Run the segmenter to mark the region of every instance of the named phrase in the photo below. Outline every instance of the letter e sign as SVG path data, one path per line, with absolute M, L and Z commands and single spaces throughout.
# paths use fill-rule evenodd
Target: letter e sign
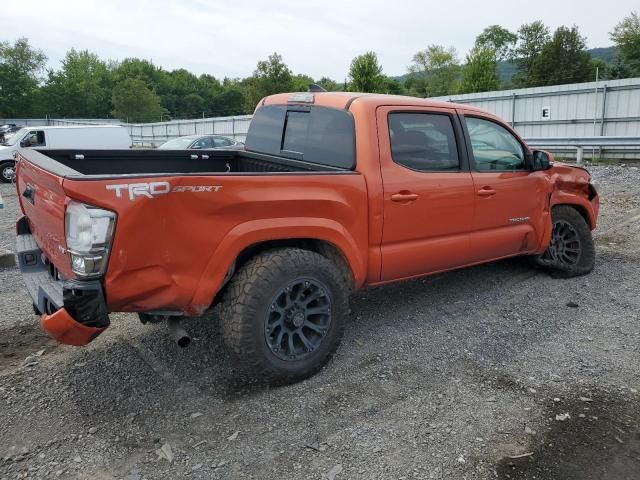
M 541 112 L 541 120 L 550 120 L 551 118 L 551 107 L 549 106 L 543 106 Z

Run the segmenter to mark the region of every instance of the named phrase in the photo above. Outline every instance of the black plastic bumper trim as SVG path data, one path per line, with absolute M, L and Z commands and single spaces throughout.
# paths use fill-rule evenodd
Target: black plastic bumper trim
M 101 279 L 83 280 L 59 280 L 52 277 L 50 267 L 42 251 L 31 234 L 22 234 L 17 236 L 16 247 L 18 262 L 25 284 L 33 301 L 34 307 L 40 314 L 51 314 L 63 307 L 78 322 L 92 327 L 105 328 L 110 324 Z

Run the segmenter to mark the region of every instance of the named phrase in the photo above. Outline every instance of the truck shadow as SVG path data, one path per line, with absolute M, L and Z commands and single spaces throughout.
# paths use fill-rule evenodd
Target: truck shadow
M 335 360 L 307 382 L 311 386 L 326 380 L 326 375 L 339 380 L 348 377 L 350 369 L 362 367 L 378 358 L 382 358 L 399 343 L 412 342 L 422 370 L 437 361 L 443 350 L 453 343 L 465 348 L 447 351 L 447 363 L 453 366 L 465 359 L 470 352 L 477 357 L 479 364 L 505 363 L 528 348 L 528 344 L 536 344 L 559 324 L 566 325 L 572 321 L 570 317 L 528 318 L 526 311 L 523 316 L 533 323 L 513 336 L 513 330 L 504 328 L 504 322 L 510 322 L 509 314 L 531 300 L 518 296 L 522 284 L 538 274 L 544 282 L 567 282 L 563 280 L 553 280 L 519 260 L 514 259 L 359 292 L 352 298 L 352 312 L 341 347 Z M 126 402 L 132 410 L 147 408 L 161 391 L 182 392 L 187 391 L 223 402 L 229 402 L 275 389 L 257 379 L 247 377 L 237 369 L 222 345 L 216 314 L 184 322 L 194 339 L 190 347 L 182 350 L 172 342 L 165 326 L 139 326 L 132 338 L 121 337 L 101 347 L 98 340 L 94 348 L 81 354 L 101 374 L 69 375 L 71 379 L 80 378 L 82 383 L 71 387 L 81 407 L 98 414 L 103 408 L 109 411 L 114 402 Z M 156 381 L 138 382 L 139 375 L 155 377 Z M 76 371 L 78 359 L 65 367 Z M 84 392 L 101 391 L 99 397 L 92 393 L 83 400 Z M 96 398 L 100 398 L 101 405 L 95 405 Z M 504 301 L 507 292 L 513 297 Z M 535 301 L 531 311 L 537 311 Z M 138 321 L 128 317 L 126 321 Z
M 115 317 L 114 323 L 133 322 L 132 332 L 113 337 L 114 331 L 107 331 L 87 349 L 77 350 L 67 363 L 60 363 L 60 376 L 78 385 L 68 385 L 80 410 L 95 415 L 111 411 L 114 404 L 124 404 L 132 411 L 144 410 L 154 403 L 156 397 L 167 390 L 177 392 L 186 389 L 224 401 L 232 401 L 246 396 L 257 395 L 274 387 L 247 376 L 237 369 L 224 348 L 216 314 L 185 321 L 185 327 L 193 335 L 193 343 L 184 350 L 173 343 L 164 325 L 139 325 L 133 314 L 123 318 Z M 466 321 L 465 315 L 446 315 L 446 306 L 479 294 L 487 289 L 487 285 L 466 285 L 469 278 L 492 277 L 491 283 L 497 287 L 515 276 L 533 273 L 519 262 L 514 260 L 368 290 L 356 294 L 352 300 L 352 313 L 336 360 L 308 382 L 321 381 L 316 379 L 335 369 L 341 372 L 351 363 L 359 363 L 389 347 L 384 345 L 388 336 L 380 336 L 374 333 L 381 330 L 395 330 L 399 334 L 418 325 L 429 328 L 433 335 L 432 342 L 439 343 L 446 341 L 446 330 L 459 330 L 459 335 L 467 335 L 456 325 Z M 419 315 L 411 312 L 417 307 L 425 310 Z M 72 373 L 66 376 L 65 369 Z

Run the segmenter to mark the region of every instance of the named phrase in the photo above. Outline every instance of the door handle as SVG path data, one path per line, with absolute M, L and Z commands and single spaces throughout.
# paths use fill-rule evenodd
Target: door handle
M 417 200 L 419 197 L 419 195 L 411 192 L 404 191 L 402 192 L 391 195 L 391 200 L 395 202 L 411 202 Z
M 480 196 L 485 197 L 489 197 L 495 195 L 497 192 L 493 189 L 489 187 L 483 187 L 482 189 L 478 190 L 477 194 Z

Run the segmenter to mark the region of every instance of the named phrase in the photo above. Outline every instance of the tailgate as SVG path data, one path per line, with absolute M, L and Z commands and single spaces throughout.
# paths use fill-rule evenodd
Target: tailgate
M 27 218 L 31 232 L 40 248 L 49 260 L 66 278 L 76 277 L 71 271 L 66 251 L 66 245 L 64 223 L 66 196 L 62 186 L 63 178 L 58 176 L 22 159 L 18 164 L 16 179 L 17 192 L 22 211 Z

